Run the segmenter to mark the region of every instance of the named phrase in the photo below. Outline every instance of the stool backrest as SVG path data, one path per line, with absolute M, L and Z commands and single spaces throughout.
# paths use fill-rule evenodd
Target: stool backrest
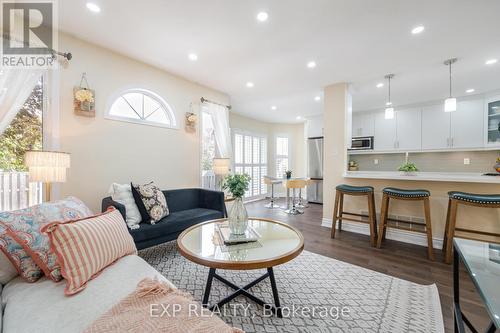
M 285 183 L 286 188 L 304 188 L 307 184 L 307 180 L 303 179 L 296 179 L 292 180 L 287 180 Z

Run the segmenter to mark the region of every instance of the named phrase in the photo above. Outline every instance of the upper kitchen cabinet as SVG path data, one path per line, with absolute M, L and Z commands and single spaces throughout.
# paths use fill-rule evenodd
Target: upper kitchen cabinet
M 385 112 L 381 111 L 374 114 L 375 121 L 374 140 L 374 150 L 381 151 L 392 150 L 396 149 L 396 143 L 397 138 L 396 133 L 396 118 L 392 119 L 385 119 Z
M 486 109 L 487 109 L 485 115 L 487 119 L 485 123 L 487 127 L 486 126 L 486 130 L 487 146 L 500 146 L 500 96 L 497 96 L 493 98 L 488 98 L 485 103 Z
M 480 148 L 484 146 L 484 99 L 474 99 L 472 100 L 466 100 L 458 101 L 456 111 L 451 113 L 451 130 L 449 144 L 452 149 L 466 148 Z
M 450 124 L 451 120 L 450 113 L 446 113 L 442 104 L 436 105 L 423 107 L 421 114 L 422 119 L 421 123 L 422 127 L 422 149 L 426 150 L 437 149 L 448 149 L 450 144 Z
M 352 136 L 355 137 L 374 136 L 374 114 L 365 112 L 354 112 L 352 115 Z
M 403 150 L 420 150 L 422 147 L 422 143 L 421 141 L 422 137 L 421 108 L 412 108 L 408 109 L 396 110 L 396 120 L 397 128 L 396 149 Z
M 312 116 L 314 117 L 309 117 L 306 123 L 307 138 L 308 137 L 321 137 L 323 136 L 324 128 L 324 121 L 323 116 Z

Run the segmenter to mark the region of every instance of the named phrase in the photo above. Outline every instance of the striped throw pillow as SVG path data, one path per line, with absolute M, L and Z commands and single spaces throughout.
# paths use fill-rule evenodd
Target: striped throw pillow
M 121 214 L 112 206 L 108 211 L 100 215 L 77 220 L 51 223 L 42 228 L 42 232 L 46 233 L 49 237 L 52 249 L 56 254 L 61 267 L 62 276 L 67 280 L 65 291 L 65 295 L 73 295 L 85 289 L 87 282 L 94 278 L 105 268 L 124 256 L 138 252 Z

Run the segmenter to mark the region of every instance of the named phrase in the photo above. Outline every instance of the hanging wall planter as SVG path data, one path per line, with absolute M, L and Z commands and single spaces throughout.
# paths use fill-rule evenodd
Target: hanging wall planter
M 81 79 L 79 86 L 74 87 L 73 91 L 74 101 L 74 111 L 76 115 L 84 116 L 89 117 L 95 117 L 95 91 L 90 88 L 86 77 L 86 73 L 83 73 Z

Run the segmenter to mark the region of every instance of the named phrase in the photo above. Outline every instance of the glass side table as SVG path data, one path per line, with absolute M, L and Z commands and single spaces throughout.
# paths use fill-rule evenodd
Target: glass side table
M 491 333 L 495 332 L 500 326 L 500 244 L 490 243 L 486 242 L 455 238 L 454 243 L 453 278 L 454 304 L 454 316 L 455 332 L 465 332 L 465 328 L 464 324 L 473 332 L 477 332 L 460 308 L 459 289 L 459 266 L 461 260 L 463 262 L 468 272 L 486 307 L 488 313 L 491 319 L 491 322 L 486 332 Z

